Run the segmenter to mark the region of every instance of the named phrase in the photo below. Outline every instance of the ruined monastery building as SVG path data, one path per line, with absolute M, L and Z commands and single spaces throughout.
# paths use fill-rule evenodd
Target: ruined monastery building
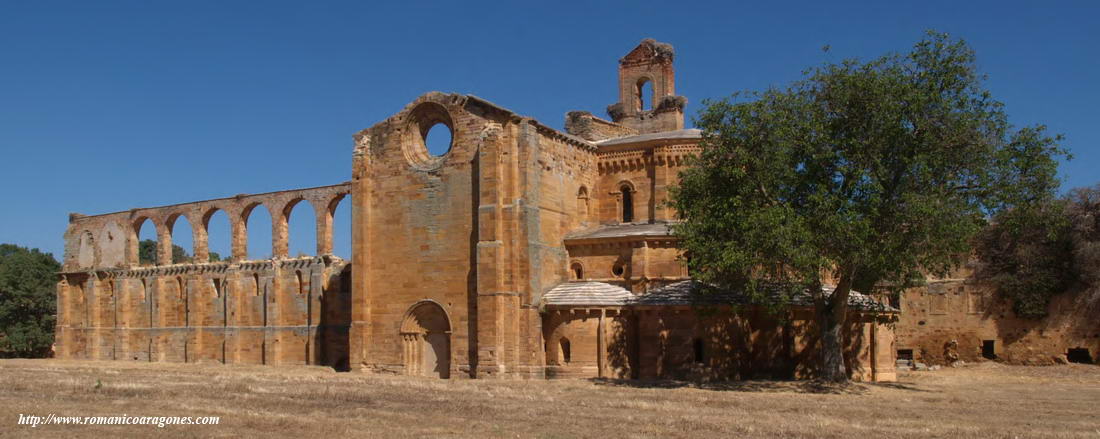
M 676 95 L 672 46 L 646 39 L 618 62 L 619 101 L 608 107 L 609 121 L 582 110 L 566 114 L 565 133 L 471 95 L 427 92 L 385 120 L 355 134 L 348 181 L 327 186 L 232 197 L 89 216 L 72 214 L 65 235 L 65 256 L 57 287 L 56 357 L 82 359 L 332 366 L 337 369 L 450 378 L 519 377 L 531 378 L 590 377 L 642 379 L 806 378 L 819 363 L 811 302 L 795 300 L 781 316 L 750 306 L 729 307 L 736 295 L 705 300 L 694 294 L 678 241 L 667 226 L 677 215 L 667 207 L 668 189 L 701 143 L 700 130 L 684 128 L 685 97 Z M 1012 354 L 1005 341 L 1020 341 L 995 322 L 989 292 L 962 278 L 940 280 L 905 297 L 904 303 L 884 303 L 853 292 L 845 338 L 846 362 L 854 380 L 894 381 L 898 355 L 935 358 L 949 339 L 958 339 L 960 356 L 968 360 Z M 315 213 L 316 255 L 295 257 L 288 255 L 288 216 L 297 203 L 309 203 Z M 248 218 L 260 207 L 272 215 L 271 259 L 248 260 Z M 218 210 L 230 218 L 232 255 L 223 261 L 208 261 L 208 225 Z M 351 260 L 333 256 L 333 215 L 339 203 L 352 203 Z M 172 263 L 172 227 L 182 216 L 192 228 L 194 262 Z M 1070 332 L 1032 344 L 1054 354 L 1087 342 L 1095 354 L 1096 338 Z M 156 264 L 140 264 L 138 238 L 142 227 L 154 227 L 159 244 Z M 424 145 L 429 130 L 440 125 L 451 132 L 450 150 L 435 156 Z

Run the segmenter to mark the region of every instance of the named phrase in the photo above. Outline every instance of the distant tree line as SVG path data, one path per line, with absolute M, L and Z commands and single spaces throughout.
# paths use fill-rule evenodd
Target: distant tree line
M 140 265 L 157 265 L 158 242 L 153 240 L 146 239 L 139 242 L 139 248 L 138 252 Z M 172 244 L 172 264 L 193 262 L 193 257 L 184 249 L 178 245 Z M 214 262 L 223 260 L 218 252 L 209 252 L 210 262 Z
M 0 358 L 25 357 L 49 357 L 53 342 L 56 319 L 56 290 L 57 274 L 63 267 L 51 254 L 11 244 L 0 244 Z M 139 262 L 143 265 L 155 265 L 157 258 L 157 241 L 144 240 L 139 243 Z M 173 244 L 172 263 L 187 263 L 193 260 L 186 250 Z M 221 261 L 221 256 L 215 252 L 210 252 L 210 261 Z
M 56 279 L 61 266 L 51 254 L 10 244 L 0 244 L 0 357 L 6 358 L 19 357 L 45 357 L 49 356 L 54 337 L 56 306 Z

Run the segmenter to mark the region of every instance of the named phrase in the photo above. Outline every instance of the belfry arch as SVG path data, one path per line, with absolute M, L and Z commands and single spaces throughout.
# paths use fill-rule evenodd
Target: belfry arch
M 437 302 L 426 300 L 413 305 L 406 314 L 400 329 L 403 352 L 403 361 L 406 374 L 434 377 L 446 379 L 450 377 L 451 359 L 451 333 L 450 320 L 445 310 Z

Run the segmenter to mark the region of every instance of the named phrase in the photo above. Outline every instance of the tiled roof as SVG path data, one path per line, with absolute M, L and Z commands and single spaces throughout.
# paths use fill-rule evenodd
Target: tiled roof
M 626 305 L 634 297 L 631 292 L 621 287 L 601 282 L 579 281 L 561 283 L 543 295 L 542 300 L 545 305 L 598 306 L 619 306 Z
M 654 289 L 644 294 L 636 296 L 624 288 L 606 283 L 589 281 L 571 281 L 560 284 L 544 294 L 542 300 L 545 305 L 574 306 L 663 306 L 749 304 L 749 297 L 743 294 L 720 290 L 705 291 L 702 284 L 693 280 L 685 280 Z M 871 297 L 855 291 L 850 291 L 847 304 L 854 309 L 881 312 L 899 312 L 897 309 L 881 303 Z M 813 298 L 806 292 L 789 297 L 789 306 L 813 306 Z M 831 295 L 834 287 L 826 285 L 823 289 L 827 295 Z M 778 300 L 779 291 L 775 290 L 769 293 Z
M 593 142 L 599 146 L 607 146 L 636 143 L 655 140 L 678 139 L 699 139 L 702 137 L 701 130 L 697 129 L 683 129 L 681 130 L 644 134 L 614 138 Z
M 623 224 L 605 225 L 592 229 L 585 230 L 568 234 L 564 239 L 569 240 L 609 238 L 656 236 L 672 236 L 672 232 L 669 228 L 667 223 L 646 223 L 642 224 Z
M 732 292 L 725 290 L 704 291 L 703 284 L 693 280 L 687 280 L 654 289 L 643 295 L 638 296 L 631 301 L 631 305 L 703 305 L 726 304 L 748 304 L 749 298 L 745 294 Z M 857 309 L 884 312 L 899 312 L 894 308 L 878 302 L 871 297 L 855 291 L 850 291 L 848 299 L 848 306 Z M 789 298 L 790 305 L 797 306 L 813 306 L 813 299 L 807 291 Z M 827 295 L 831 295 L 834 289 L 833 285 L 822 288 Z M 768 293 L 776 299 L 779 295 L 779 290 Z

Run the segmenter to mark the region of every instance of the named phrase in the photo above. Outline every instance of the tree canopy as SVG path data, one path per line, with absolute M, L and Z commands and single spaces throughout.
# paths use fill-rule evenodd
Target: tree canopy
M 1073 189 L 1067 196 L 1043 202 L 1030 207 L 1005 210 L 997 213 L 989 224 L 978 236 L 976 242 L 976 253 L 981 264 L 977 274 L 994 285 L 998 294 L 1010 301 L 1017 316 L 1035 319 L 1045 317 L 1050 300 L 1055 295 L 1074 291 L 1078 288 L 1100 285 L 1100 218 L 1100 186 Z
M 763 294 L 762 288 L 780 288 L 789 292 L 808 289 L 814 296 L 822 339 L 823 378 L 846 380 L 840 341 L 850 291 L 896 290 L 919 284 L 926 273 L 944 274 L 956 265 L 991 213 L 1029 206 L 1052 198 L 1058 187 L 1057 162 L 1065 152 L 1042 125 L 1013 130 L 1001 103 L 992 98 L 975 66 L 975 54 L 966 43 L 931 31 L 906 54 L 888 54 L 866 62 L 851 59 L 810 68 L 801 80 L 783 88 L 736 94 L 730 98 L 706 102 L 696 122 L 703 131 L 702 150 L 691 167 L 681 173 L 681 184 L 672 190 L 672 204 L 684 220 L 673 229 L 681 237 L 692 275 L 713 286 L 742 289 L 761 303 L 776 295 Z M 835 293 L 823 295 L 822 284 L 836 284 Z
M 56 286 L 57 273 L 61 267 L 51 254 L 10 244 L 0 244 L 0 357 L 48 357 L 53 341 L 56 307 Z
M 139 264 L 144 265 L 156 265 L 157 261 L 158 242 L 149 239 L 139 241 Z M 172 244 L 172 264 L 192 262 L 193 259 L 187 251 L 178 245 Z M 220 261 L 221 257 L 218 253 L 211 251 L 209 254 L 209 262 L 215 262 Z

